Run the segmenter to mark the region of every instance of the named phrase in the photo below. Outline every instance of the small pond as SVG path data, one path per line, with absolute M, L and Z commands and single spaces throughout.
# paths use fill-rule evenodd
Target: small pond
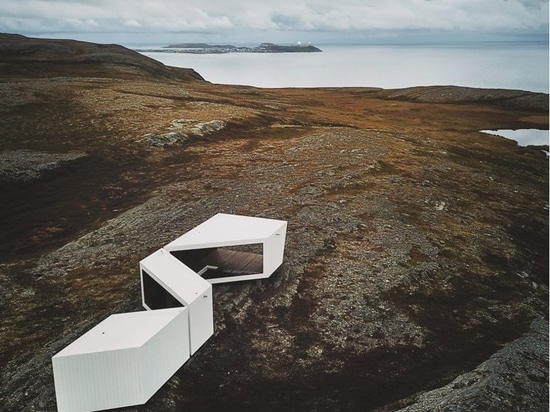
M 482 130 L 481 132 L 500 136 L 516 141 L 521 146 L 536 145 L 534 146 L 549 145 L 549 130 L 533 129 L 520 129 L 516 130 L 508 129 L 501 129 L 499 130 Z

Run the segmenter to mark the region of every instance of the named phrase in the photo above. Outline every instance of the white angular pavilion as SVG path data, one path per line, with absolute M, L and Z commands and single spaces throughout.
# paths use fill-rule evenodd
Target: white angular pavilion
M 184 307 L 188 308 L 189 341 L 190 355 L 194 354 L 204 342 L 210 338 L 214 331 L 212 285 L 194 272 L 169 253 L 162 248 L 140 261 L 140 271 L 142 295 L 142 304 L 146 310 L 154 310 L 175 307 Z
M 214 334 L 212 284 L 267 278 L 283 263 L 287 221 L 225 214 L 217 214 L 201 224 L 140 261 L 142 304 L 147 311 L 112 315 L 52 357 L 57 404 L 59 412 L 94 411 L 143 404 Z
M 247 280 L 267 278 L 282 264 L 287 226 L 287 221 L 219 213 L 163 247 L 187 266 L 213 284 Z
M 52 362 L 58 411 L 91 411 L 143 404 L 189 359 L 188 318 L 186 308 L 179 308 L 118 314 L 110 316 L 52 357 Z

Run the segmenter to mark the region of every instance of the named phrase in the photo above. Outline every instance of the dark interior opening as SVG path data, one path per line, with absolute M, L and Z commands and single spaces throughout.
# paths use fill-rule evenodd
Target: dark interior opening
M 263 273 L 263 244 L 256 244 L 235 246 L 176 251 L 169 252 L 187 266 L 206 279 L 230 277 Z
M 142 270 L 142 274 L 144 294 L 144 302 L 152 310 L 168 308 L 182 307 L 183 305 L 176 299 L 164 288 L 151 277 L 146 271 Z

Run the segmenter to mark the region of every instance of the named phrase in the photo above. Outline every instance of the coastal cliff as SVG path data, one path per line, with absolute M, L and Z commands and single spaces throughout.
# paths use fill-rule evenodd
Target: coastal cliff
M 0 75 L 4 81 L 13 76 L 17 77 L 40 78 L 46 76 L 85 76 L 89 77 L 148 76 L 152 78 L 182 80 L 203 80 L 201 76 L 193 70 L 168 67 L 157 61 L 141 55 L 139 53 L 118 45 L 104 45 L 70 40 L 36 39 L 13 34 L 0 34 L 0 53 L 2 57 L 0 64 Z
M 2 132 L 0 155 L 0 220 L 1 402 L 5 411 L 56 410 L 50 357 L 112 313 L 141 310 L 138 260 L 220 211 L 289 221 L 284 265 L 267 280 L 214 286 L 215 335 L 145 405 L 124 410 L 155 411 L 203 410 L 459 411 L 548 410 L 548 170 L 547 145 L 522 147 L 510 140 L 478 132 L 486 129 L 548 128 L 548 94 L 511 90 L 493 90 L 443 86 L 388 90 L 376 88 L 264 89 L 207 83 L 194 70 L 168 67 L 120 46 L 0 35 L 0 124 Z

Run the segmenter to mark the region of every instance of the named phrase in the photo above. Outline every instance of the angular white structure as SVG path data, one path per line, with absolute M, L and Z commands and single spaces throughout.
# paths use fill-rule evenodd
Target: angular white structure
M 189 358 L 188 319 L 187 308 L 181 308 L 118 314 L 113 314 L 52 357 L 52 362 L 58 411 L 63 412 L 102 410 L 145 403 Z
M 202 276 L 212 284 L 267 278 L 282 264 L 286 234 L 287 222 L 279 220 L 219 213 L 168 244 L 164 248 L 190 268 Z
M 52 357 L 57 403 L 59 412 L 94 411 L 143 404 L 214 334 L 212 284 L 267 278 L 283 263 L 287 221 L 223 214 L 217 214 L 139 262 L 143 307 L 148 311 L 112 315 Z
M 140 271 L 142 295 L 142 305 L 148 310 L 154 310 L 173 307 L 184 307 L 188 308 L 189 326 L 189 342 L 190 354 L 193 355 L 214 333 L 212 285 L 186 266 L 164 249 L 160 249 L 147 257 L 140 262 Z

